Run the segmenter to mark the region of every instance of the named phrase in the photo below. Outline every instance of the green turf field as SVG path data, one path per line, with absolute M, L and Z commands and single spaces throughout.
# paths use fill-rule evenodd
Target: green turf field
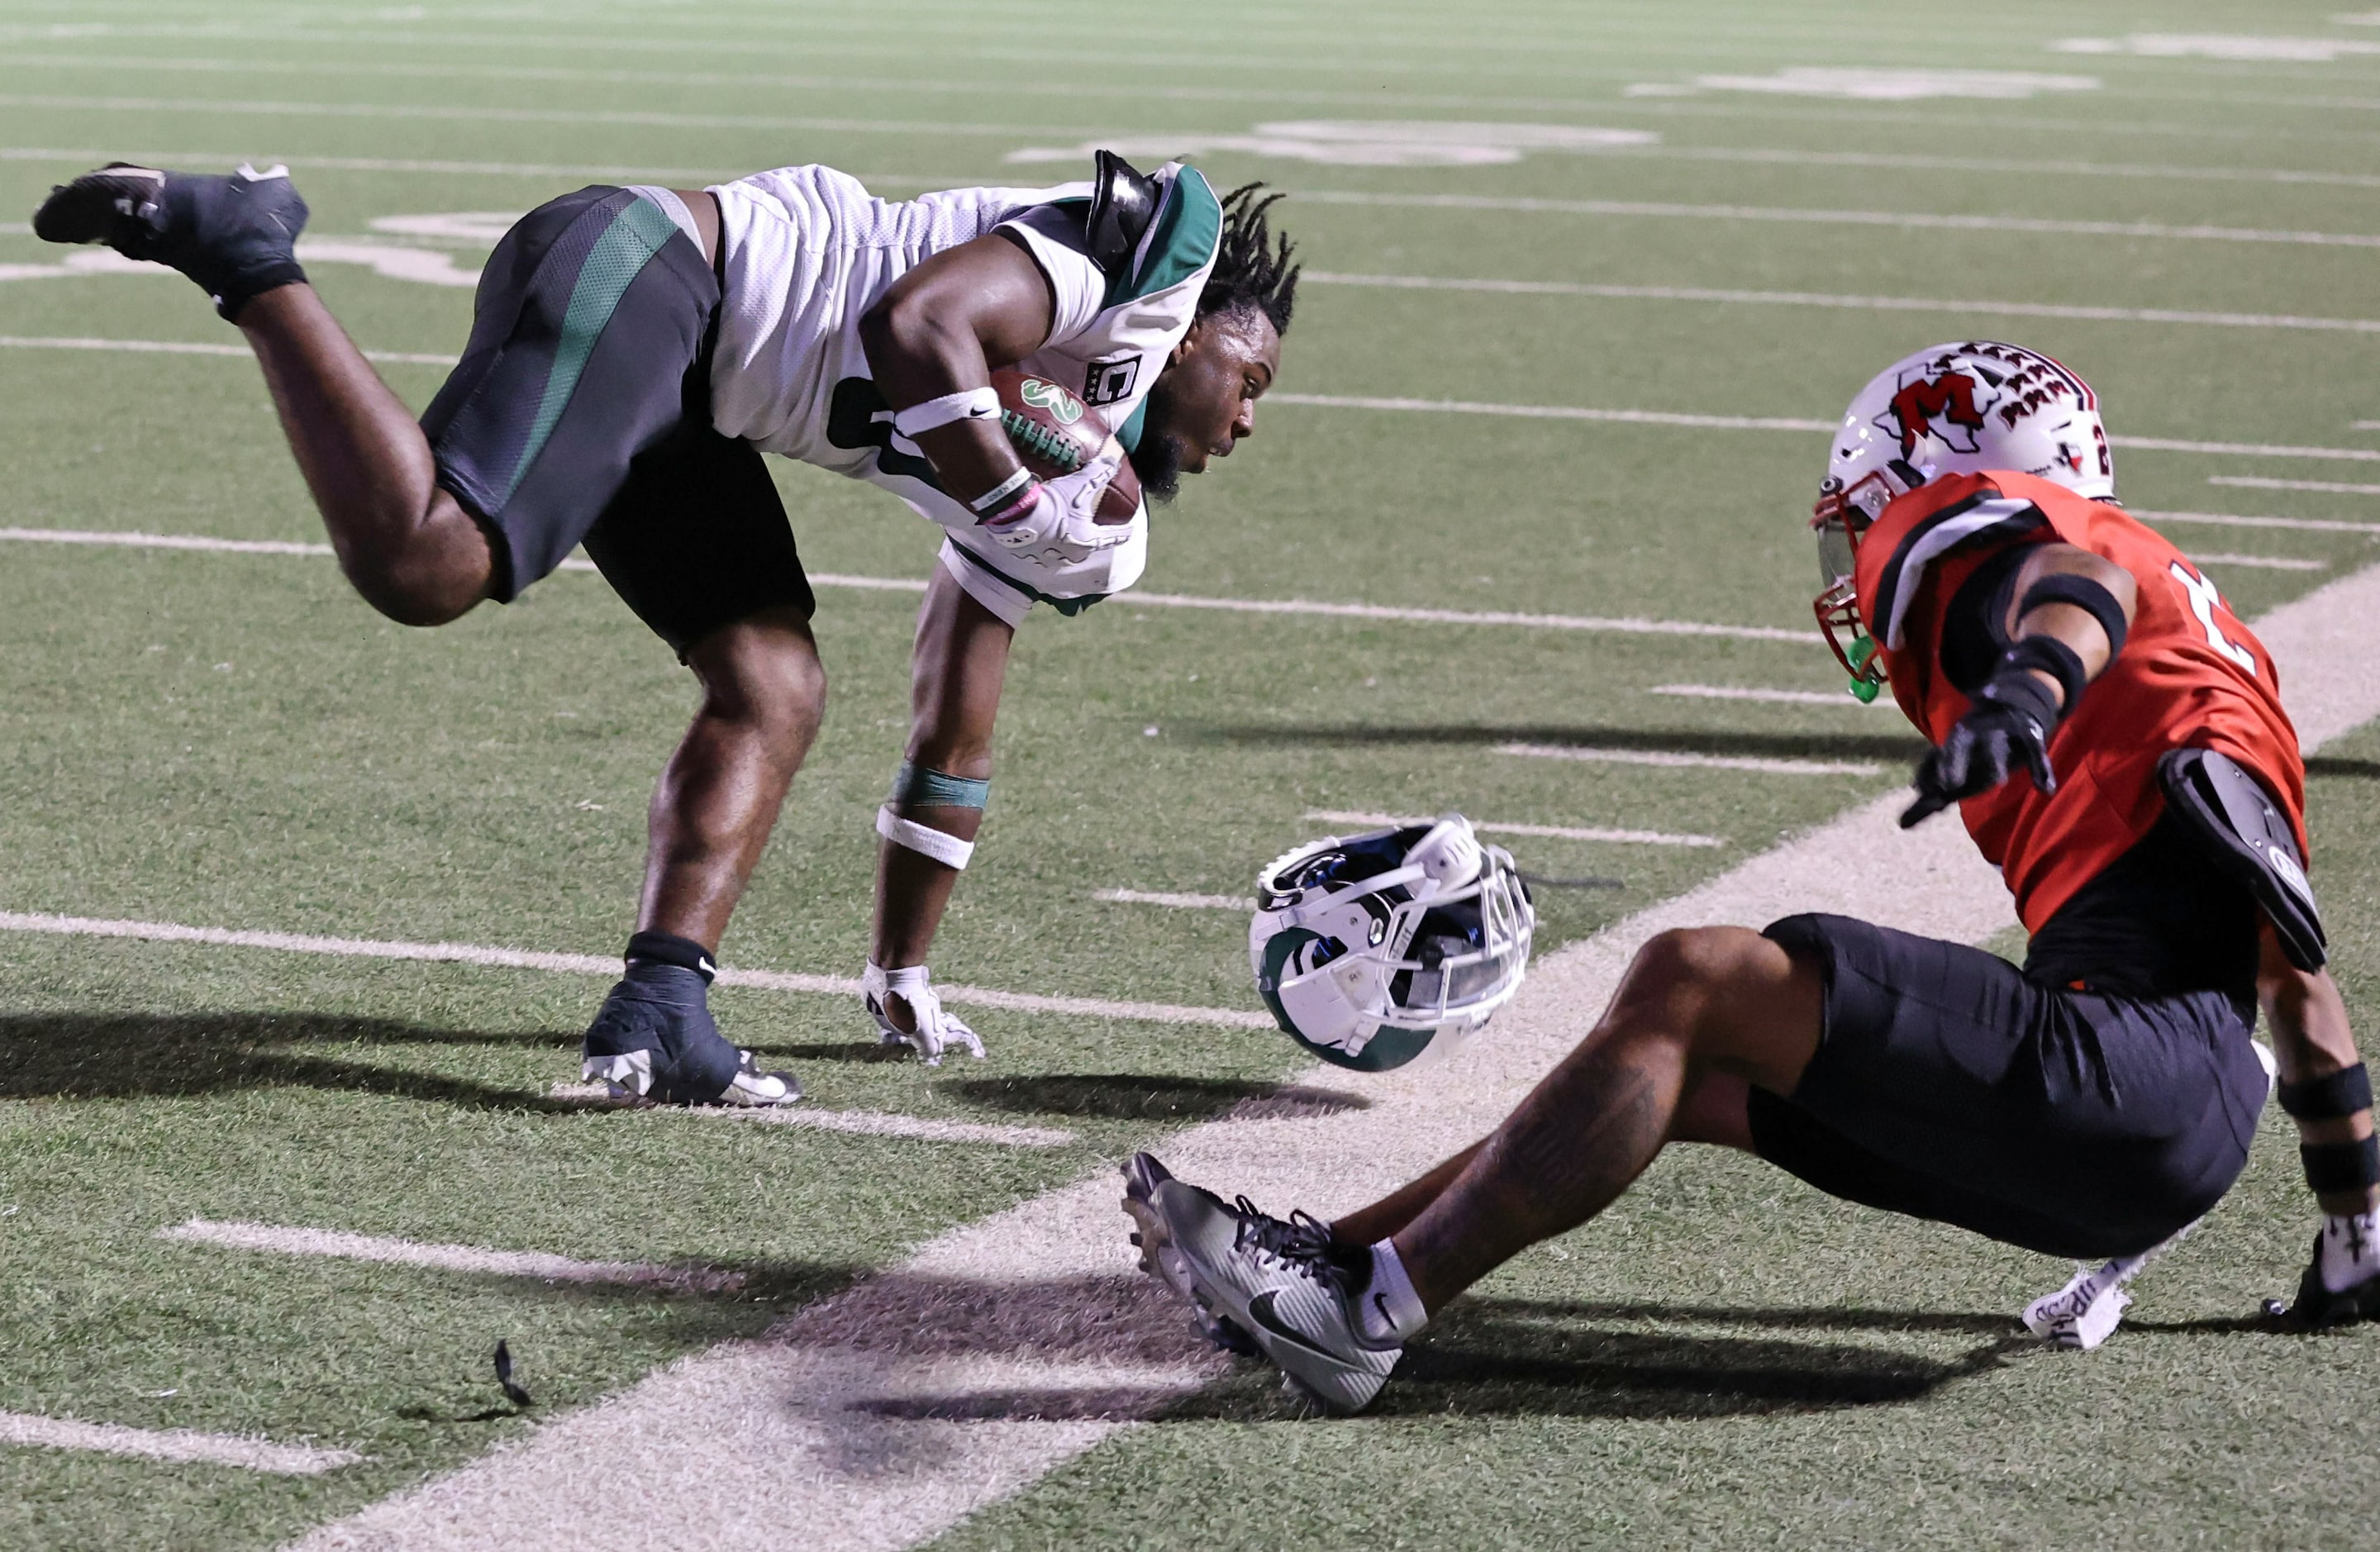
M 50 184 L 119 155 L 207 169 L 285 159 L 311 204 L 315 283 L 370 351 L 451 357 L 469 324 L 469 276 L 488 244 L 401 218 L 520 211 L 589 181 L 706 182 L 789 162 L 832 163 L 884 193 L 1075 177 L 1093 142 L 1192 151 L 1220 188 L 1268 179 L 1311 271 L 1257 438 L 1158 517 L 1146 590 L 1170 595 L 1800 629 L 1815 575 L 1803 525 L 1826 445 L 1811 430 L 1500 414 L 1512 406 L 1823 422 L 1880 366 L 1935 339 L 2004 336 L 2060 356 L 2100 391 L 2117 452 L 2136 510 L 2312 520 L 2315 527 L 2171 523 L 2250 619 L 2378 561 L 2380 25 L 2315 6 L 1610 3 L 1081 5 L 299 4 L 11 0 L 0 13 L 0 1413 L 314 1444 L 364 1459 L 312 1476 L 46 1447 L 0 1447 L 0 1546 L 267 1548 L 370 1505 L 892 1264 L 935 1235 L 1060 1188 L 1307 1070 L 1268 1029 L 971 1008 L 991 1058 L 937 1070 L 880 1060 L 856 999 L 735 988 L 715 999 L 730 1034 L 797 1068 L 818 1109 L 990 1128 L 963 1142 L 586 1110 L 555 1097 L 603 983 L 586 975 L 18 929 L 41 915 L 604 956 L 628 930 L 651 780 L 692 707 L 690 679 L 592 575 L 570 571 L 435 633 L 381 621 L 319 555 L 36 541 L 18 529 L 320 544 L 322 535 L 238 338 L 176 277 L 71 270 L 22 223 Z M 1367 1418 L 1306 1423 L 1252 1369 L 1105 1440 L 940 1534 L 950 1548 L 2044 1544 L 2368 1546 L 2380 1497 L 2365 1460 L 2373 1339 L 2265 1336 L 2244 1318 L 2293 1283 L 2313 1220 L 2286 1129 L 2268 1125 L 2247 1179 L 2202 1231 L 2145 1280 L 2126 1333 L 2087 1358 L 2032 1351 L 2012 1317 L 2064 1265 L 1833 1203 L 1749 1160 L 1673 1154 L 1604 1220 L 1524 1257 L 1448 1314 Z M 1545 955 L 1897 786 L 1919 744 L 1889 706 L 1678 697 L 1664 685 L 1837 691 L 1833 661 L 1810 640 L 1142 606 L 1130 596 L 1019 632 L 986 839 L 933 955 L 937 979 L 1019 993 L 1252 1011 L 1240 914 L 1094 901 L 1099 889 L 1228 894 L 1334 810 L 1718 837 L 1717 846 L 1513 838 L 1524 868 L 1621 887 L 1540 891 Z M 818 625 L 835 698 L 722 958 L 750 969 L 856 976 L 865 954 L 875 809 L 904 740 L 912 591 L 824 587 Z M 2317 879 L 2358 1021 L 2380 1026 L 2380 732 L 2328 746 L 2310 784 Z M 158 1238 L 193 1217 L 740 1273 L 708 1293 L 261 1254 Z M 801 551 L 817 573 L 922 580 L 935 535 L 875 490 L 779 463 Z M 1511 744 L 1823 763 L 1819 773 L 1529 758 Z M 486 1364 L 499 1337 L 520 1357 L 535 1412 L 504 1404 Z M 443 380 L 433 358 L 383 368 L 416 405 Z M 1548 127 L 1650 137 L 1585 150 Z

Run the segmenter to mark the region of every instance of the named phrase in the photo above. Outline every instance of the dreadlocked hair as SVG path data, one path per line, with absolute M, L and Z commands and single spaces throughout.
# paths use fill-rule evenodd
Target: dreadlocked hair
M 1267 186 L 1259 181 L 1238 187 L 1221 199 L 1223 223 L 1215 263 L 1196 309 L 1199 317 L 1244 309 L 1261 312 L 1282 335 L 1290 325 L 1301 267 L 1291 263 L 1295 246 L 1284 236 L 1275 243 L 1266 214 L 1284 195 L 1279 192 L 1259 195 Z

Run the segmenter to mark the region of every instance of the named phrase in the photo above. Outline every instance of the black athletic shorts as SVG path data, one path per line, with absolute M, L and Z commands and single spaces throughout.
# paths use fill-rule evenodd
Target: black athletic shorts
M 2250 1038 L 2252 1012 L 2222 988 L 2132 997 L 2077 990 L 2032 980 L 1994 953 L 1836 915 L 1809 915 L 1775 922 L 1765 936 L 1822 966 L 1825 982 L 1824 1040 L 1790 1097 L 1753 1089 L 1748 1118 L 1758 1154 L 1833 1196 L 1954 1225 L 2027 1249 L 2085 1259 L 2139 1253 L 2168 1237 L 2209 1210 L 2241 1171 L 2270 1081 Z
M 499 555 L 496 598 L 508 602 L 583 544 L 616 593 L 679 654 L 714 629 L 768 608 L 790 604 L 809 614 L 814 602 L 780 498 L 757 448 L 711 429 L 709 381 L 722 284 L 698 248 L 659 206 L 624 188 L 595 186 L 548 202 L 520 220 L 495 249 L 480 280 L 473 329 L 465 355 L 422 418 L 442 483 L 484 525 Z

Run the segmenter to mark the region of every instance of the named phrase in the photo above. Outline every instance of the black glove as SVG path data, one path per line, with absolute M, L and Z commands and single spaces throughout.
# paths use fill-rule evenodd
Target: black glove
M 2046 749 L 2060 719 L 2058 695 L 2034 675 L 2026 645 L 2043 637 L 2031 637 L 2005 655 L 1993 677 L 1977 692 L 1970 709 L 1918 764 L 1912 782 L 1919 796 L 1900 817 L 1900 828 L 1909 829 L 1960 800 L 1988 792 L 2009 779 L 2021 765 L 2045 796 L 2057 791 L 2057 782 Z

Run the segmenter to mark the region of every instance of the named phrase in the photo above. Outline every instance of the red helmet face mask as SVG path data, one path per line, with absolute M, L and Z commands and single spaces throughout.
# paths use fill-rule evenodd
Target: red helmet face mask
M 1858 544 L 1874 515 L 1898 493 L 1880 470 L 1864 473 L 1855 486 L 1847 488 L 1831 476 L 1822 483 L 1810 525 L 1818 537 L 1823 590 L 1814 600 L 1814 613 L 1828 646 L 1850 676 L 1849 692 L 1864 703 L 1874 703 L 1888 681 L 1876 640 L 1867 631 L 1859 609 L 1854 580 Z

